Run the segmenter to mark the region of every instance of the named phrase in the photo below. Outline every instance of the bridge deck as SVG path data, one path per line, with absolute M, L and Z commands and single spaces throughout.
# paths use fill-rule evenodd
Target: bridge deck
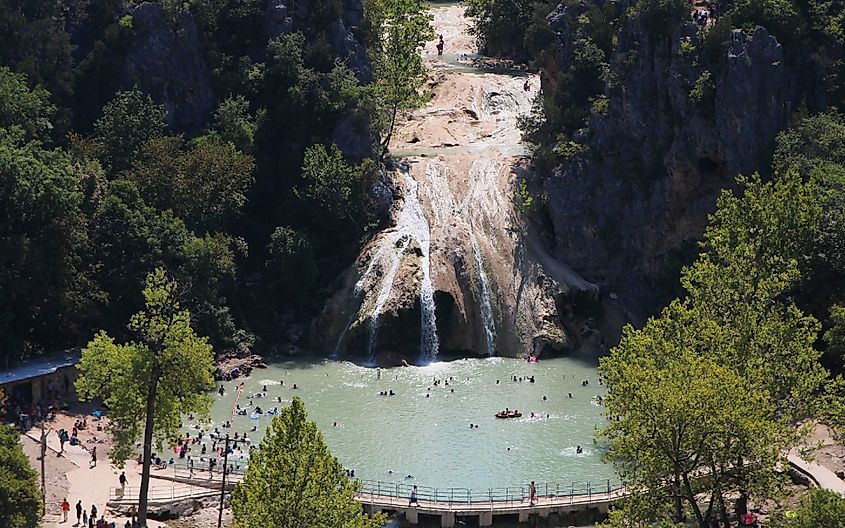
M 421 500 L 413 505 L 409 503 L 409 498 L 381 495 L 365 492 L 359 493 L 357 497 L 362 503 L 386 510 L 402 510 L 415 509 L 418 513 L 436 515 L 449 512 L 459 515 L 475 515 L 488 512 L 499 514 L 519 513 L 524 511 L 535 512 L 561 510 L 571 506 L 581 508 L 593 506 L 604 506 L 622 498 L 627 494 L 622 488 L 608 493 L 596 493 L 589 495 L 559 496 L 551 496 L 539 497 L 533 505 L 526 499 L 501 501 L 464 503 L 451 501 L 443 501 Z

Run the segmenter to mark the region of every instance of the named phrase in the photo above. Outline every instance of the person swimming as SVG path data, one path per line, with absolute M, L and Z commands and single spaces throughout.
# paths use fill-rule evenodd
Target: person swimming
M 576 448 L 576 454 L 582 454 L 583 452 L 583 450 L 581 446 L 579 444 Z

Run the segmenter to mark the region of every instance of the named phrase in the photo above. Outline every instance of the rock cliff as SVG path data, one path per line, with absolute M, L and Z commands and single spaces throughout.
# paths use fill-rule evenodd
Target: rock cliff
M 694 23 L 682 24 L 670 37 L 653 38 L 631 20 L 617 33 L 617 51 L 609 63 L 614 86 L 609 88 L 606 111 L 593 110 L 587 128 L 575 133 L 574 140 L 588 147 L 588 153 L 565 162 L 536 184 L 549 198 L 539 221 L 546 227 L 544 241 L 549 251 L 603 289 L 603 297 L 625 310 L 629 320 L 642 321 L 677 293 L 677 273 L 692 257 L 720 189 L 731 187 L 737 174 L 768 170 L 776 134 L 785 126 L 797 102 L 794 74 L 786 66 L 782 45 L 761 26 L 749 34 L 736 29 L 729 33 L 719 70 L 705 73 L 712 76 L 712 96 L 693 103 L 690 91 L 705 71 L 690 51 L 701 47 L 703 34 Z M 548 18 L 557 40 L 542 81 L 547 100 L 555 91 L 560 71 L 565 71 L 572 62 L 575 39 L 570 22 L 572 13 L 562 4 Z
M 208 118 L 216 101 L 211 85 L 211 79 L 204 58 L 204 50 L 196 23 L 191 13 L 186 11 L 179 14 L 175 21 L 171 21 L 159 4 L 143 3 L 131 11 L 133 35 L 128 45 L 120 73 L 120 89 L 130 89 L 135 85 L 165 107 L 169 126 L 174 130 L 195 131 L 201 128 Z

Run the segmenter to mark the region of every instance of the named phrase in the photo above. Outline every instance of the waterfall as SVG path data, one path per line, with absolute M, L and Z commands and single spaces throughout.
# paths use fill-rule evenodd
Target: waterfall
M 399 171 L 405 188 L 405 193 L 402 206 L 395 220 L 396 224 L 393 236 L 385 237 L 381 242 L 381 246 L 374 259 L 387 252 L 389 260 L 370 319 L 368 351 L 371 360 L 375 358 L 376 340 L 380 315 L 390 296 L 395 278 L 403 256 L 412 239 L 419 244 L 421 252 L 421 267 L 423 276 L 420 287 L 421 313 L 421 340 L 420 347 L 423 358 L 430 361 L 436 358 L 439 348 L 439 342 L 436 326 L 436 311 L 433 285 L 430 272 L 430 234 L 429 225 L 418 197 L 418 183 L 409 174 L 406 166 Z M 357 291 L 362 283 L 363 277 L 356 286 Z M 369 274 L 372 264 L 365 275 Z
M 481 312 L 486 338 L 488 356 L 495 356 L 495 326 L 490 299 L 489 284 L 476 238 L 473 234 L 471 237 L 471 245 L 478 274 L 480 286 L 481 306 Z
M 436 358 L 439 348 L 439 342 L 436 325 L 436 311 L 433 286 L 430 271 L 430 229 L 418 196 L 418 182 L 411 177 L 406 166 L 401 169 L 403 181 L 407 187 L 404 205 L 397 221 L 400 230 L 406 230 L 419 244 L 422 252 L 421 263 L 423 274 L 420 293 L 421 307 L 421 353 L 425 359 L 431 361 Z
M 376 302 L 370 317 L 370 327 L 368 349 L 370 360 L 374 359 L 379 318 L 382 310 L 391 293 L 395 276 L 398 270 L 403 255 L 410 241 L 410 237 L 403 235 L 400 230 L 400 235 L 398 239 L 392 238 L 390 239 L 396 250 L 390 254 L 390 260 L 387 272 L 382 282 Z

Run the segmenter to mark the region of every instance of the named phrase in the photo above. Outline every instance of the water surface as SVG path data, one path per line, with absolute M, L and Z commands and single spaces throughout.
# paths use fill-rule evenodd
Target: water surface
M 594 443 L 595 430 L 604 422 L 596 397 L 605 393 L 596 376 L 595 365 L 568 358 L 544 360 L 532 365 L 522 360 L 498 357 L 434 363 L 425 367 L 366 368 L 348 362 L 328 361 L 278 363 L 264 370 L 255 370 L 250 378 L 223 383 L 228 392 L 216 400 L 211 413 L 216 426 L 230 419 L 238 382 L 246 382 L 240 406 L 259 405 L 263 411 L 288 404 L 294 395 L 303 398 L 311 420 L 319 426 L 333 454 L 348 468 L 354 469 L 358 478 L 441 488 L 456 487 L 479 489 L 525 485 L 528 481 L 560 483 L 562 487 L 574 482 L 606 486 L 606 480 L 614 478 L 612 467 L 601 461 L 602 448 Z M 258 428 L 250 437 L 258 439 L 272 417 L 235 416 L 230 435 Z M 521 419 L 496 419 L 493 414 L 507 407 L 524 413 Z M 266 386 L 268 395 L 259 399 L 253 396 Z M 396 396 L 379 396 L 380 392 L 393 390 Z M 584 452 L 575 452 L 580 444 Z

